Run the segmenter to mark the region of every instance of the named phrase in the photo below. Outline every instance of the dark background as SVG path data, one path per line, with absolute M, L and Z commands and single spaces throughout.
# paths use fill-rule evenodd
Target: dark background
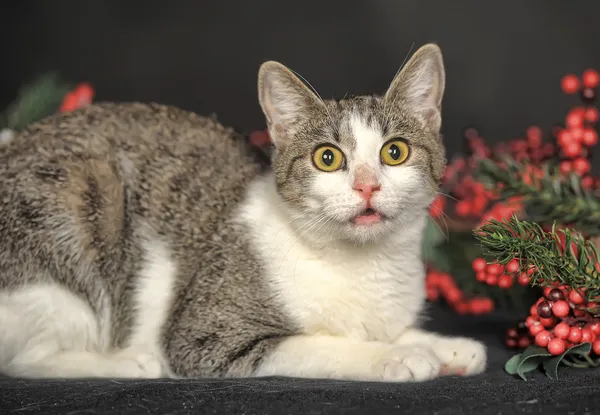
M 58 71 L 66 81 L 90 81 L 97 90 L 97 100 L 154 101 L 175 105 L 202 113 L 217 113 L 221 121 L 244 132 L 264 127 L 256 96 L 256 73 L 261 62 L 268 59 L 278 60 L 296 70 L 310 81 L 323 97 L 384 91 L 414 42 L 415 48 L 429 41 L 439 42 L 445 55 L 448 82 L 444 105 L 444 132 L 450 152 L 458 150 L 462 128 L 470 124 L 476 124 L 488 139 L 495 142 L 520 136 L 529 124 L 536 123 L 547 129 L 555 122 L 562 120 L 567 109 L 578 102 L 576 98 L 562 95 L 559 79 L 568 72 L 579 74 L 588 67 L 600 68 L 600 1 L 552 0 L 524 1 L 443 0 L 287 1 L 120 0 L 108 1 L 26 1 L 3 0 L 0 10 L 0 38 L 4 44 L 1 62 L 0 103 L 2 108 L 12 100 L 19 86 L 47 70 Z

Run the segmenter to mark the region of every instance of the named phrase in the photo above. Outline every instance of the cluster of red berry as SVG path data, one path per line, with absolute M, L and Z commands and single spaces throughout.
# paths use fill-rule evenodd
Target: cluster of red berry
M 600 321 L 591 314 L 589 310 L 594 304 L 587 302 L 582 292 L 560 285 L 555 284 L 544 288 L 544 294 L 530 309 L 530 313 L 524 323 L 536 345 L 546 348 L 553 355 L 558 355 L 574 345 L 587 342 L 591 343 L 594 354 L 600 355 Z
M 95 94 L 93 87 L 88 83 L 79 83 L 73 90 L 66 94 L 61 105 L 60 110 L 61 112 L 72 111 L 91 103 Z
M 561 84 L 563 91 L 567 94 L 580 93 L 584 106 L 577 106 L 571 109 L 565 119 L 565 127 L 556 131 L 556 140 L 560 150 L 561 161 L 559 165 L 561 172 L 565 174 L 574 173 L 584 177 L 582 185 L 590 188 L 596 184 L 594 179 L 588 175 L 591 169 L 591 165 L 589 160 L 590 148 L 598 143 L 598 136 L 595 126 L 600 117 L 598 109 L 592 105 L 596 98 L 596 90 L 600 81 L 600 75 L 594 69 L 588 69 L 583 74 L 580 80 L 576 75 L 570 74 L 563 77 Z
M 428 272 L 426 280 L 426 292 L 428 301 L 436 301 L 442 298 L 459 314 L 483 314 L 491 312 L 495 306 L 491 298 L 483 297 L 466 298 L 463 292 L 458 286 L 450 274 L 430 269 Z
M 513 259 L 504 266 L 504 265 L 497 263 L 487 263 L 485 259 L 481 258 L 477 258 L 473 261 L 472 265 L 477 281 L 493 286 L 497 286 L 504 289 L 508 289 L 514 286 L 515 280 L 521 285 L 526 286 L 530 284 L 530 276 L 536 271 L 532 266 L 525 272 L 520 272 L 520 265 L 518 259 Z

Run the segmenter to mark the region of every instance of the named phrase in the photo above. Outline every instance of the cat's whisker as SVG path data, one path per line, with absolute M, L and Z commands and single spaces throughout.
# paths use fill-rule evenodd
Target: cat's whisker
M 322 213 L 314 218 L 306 222 L 298 228 L 294 230 L 288 239 L 284 243 L 277 247 L 274 247 L 273 252 L 281 247 L 284 247 L 295 235 L 297 232 L 300 236 L 302 235 L 301 231 L 305 226 L 310 225 L 308 229 L 309 229 L 324 218 L 326 217 L 326 213 Z M 295 240 L 291 247 L 288 250 L 281 260 L 281 262 L 278 268 L 278 271 L 289 253 L 297 243 L 299 240 L 299 238 L 295 238 Z

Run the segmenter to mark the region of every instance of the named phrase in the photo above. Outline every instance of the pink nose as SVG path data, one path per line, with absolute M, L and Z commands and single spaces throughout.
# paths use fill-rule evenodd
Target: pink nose
M 359 194 L 364 200 L 368 201 L 372 198 L 373 193 L 380 190 L 380 185 L 378 184 L 374 185 L 370 184 L 366 184 L 356 183 L 353 185 L 353 189 L 359 192 Z

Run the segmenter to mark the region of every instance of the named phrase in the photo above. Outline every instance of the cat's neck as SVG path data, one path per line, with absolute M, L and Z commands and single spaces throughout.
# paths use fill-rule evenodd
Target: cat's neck
M 256 179 L 251 185 L 239 214 L 241 220 L 259 232 L 264 239 L 258 243 L 284 244 L 292 246 L 301 244 L 307 249 L 322 253 L 338 253 L 346 255 L 354 253 L 362 257 L 374 255 L 390 255 L 401 252 L 403 255 L 412 254 L 419 257 L 423 231 L 426 220 L 426 213 L 415 212 L 411 219 L 402 223 L 399 227 L 397 232 L 393 232 L 376 242 L 360 244 L 341 239 L 335 239 L 325 230 L 318 229 L 322 224 L 312 224 L 297 218 L 298 214 L 292 210 L 277 192 L 274 178 L 272 172 Z

